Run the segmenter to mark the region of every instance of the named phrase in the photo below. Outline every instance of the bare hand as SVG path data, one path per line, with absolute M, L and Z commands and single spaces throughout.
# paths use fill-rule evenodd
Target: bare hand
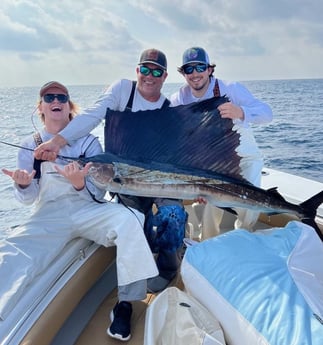
M 51 150 L 47 147 L 49 146 L 44 146 L 44 148 L 39 146 L 39 147 L 36 148 L 34 152 L 34 157 L 37 159 L 45 161 L 55 161 L 57 157 L 57 153 L 54 151 L 49 151 Z M 48 144 L 43 144 L 46 145 Z
M 238 119 L 243 120 L 244 118 L 244 114 L 242 108 L 230 102 L 226 102 L 228 103 L 224 103 L 219 106 L 218 109 L 220 113 L 221 118 L 228 118 L 234 120 L 234 119 Z
M 14 171 L 9 170 L 5 169 L 2 169 L 2 172 L 6 175 L 12 178 L 13 181 L 18 184 L 21 188 L 25 188 L 29 186 L 31 183 L 36 173 L 36 171 L 34 170 L 30 173 L 29 173 L 25 170 L 18 169 Z
M 34 157 L 37 159 L 49 161 L 55 161 L 59 152 L 62 147 L 66 145 L 66 141 L 62 136 L 58 135 L 57 135 L 51 139 L 50 140 L 43 143 L 36 147 L 34 151 Z
M 85 176 L 86 176 L 91 165 L 91 163 L 87 163 L 83 168 L 80 167 L 78 163 L 74 161 L 74 162 L 70 163 L 66 165 L 61 169 L 59 166 L 55 166 L 56 171 L 70 181 L 74 188 L 78 190 L 82 190 L 84 188 L 85 184 Z

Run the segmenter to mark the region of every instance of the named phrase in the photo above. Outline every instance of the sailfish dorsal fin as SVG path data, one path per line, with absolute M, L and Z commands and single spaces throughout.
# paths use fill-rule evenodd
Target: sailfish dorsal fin
M 234 130 L 232 120 L 221 118 L 217 107 L 228 100 L 224 95 L 195 103 L 162 109 L 132 112 L 127 110 L 123 112 L 108 110 L 105 128 L 105 151 L 126 160 L 128 159 L 145 163 L 153 163 L 173 165 L 178 167 L 200 169 L 227 175 L 241 179 L 240 158 L 236 150 L 240 143 L 240 134 Z

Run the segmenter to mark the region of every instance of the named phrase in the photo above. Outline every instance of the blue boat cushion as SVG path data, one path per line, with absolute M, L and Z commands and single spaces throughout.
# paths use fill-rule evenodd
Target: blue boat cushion
M 296 221 L 291 221 L 283 228 L 276 228 L 254 233 L 243 230 L 234 230 L 192 246 L 187 249 L 182 264 L 181 271 L 182 277 L 186 290 L 211 311 L 218 320 L 223 328 L 226 339 L 229 345 L 254 344 L 268 344 L 277 345 L 304 344 L 323 345 L 323 339 L 323 245 L 313 228 Z

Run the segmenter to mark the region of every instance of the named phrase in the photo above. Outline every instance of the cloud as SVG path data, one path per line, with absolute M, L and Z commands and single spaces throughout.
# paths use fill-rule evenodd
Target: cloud
M 3 73 L 0 83 L 7 85 L 37 85 L 47 79 L 60 78 L 68 84 L 97 84 L 108 83 L 123 77 L 134 78 L 134 70 L 141 51 L 146 48 L 155 47 L 165 51 L 169 61 L 169 81 L 181 82 L 182 78 L 176 71 L 176 67 L 181 64 L 182 51 L 191 46 L 201 46 L 207 49 L 212 61 L 217 63 L 217 72 L 219 77 L 236 80 L 286 78 L 305 78 L 322 77 L 321 62 L 323 58 L 323 24 L 321 18 L 323 3 L 318 0 L 273 0 L 269 2 L 261 2 L 257 0 L 203 0 L 199 1 L 165 0 L 157 2 L 153 0 L 125 0 L 121 2 L 107 2 L 102 0 L 51 2 L 44 0 L 2 0 L 0 6 L 0 62 L 2 66 L 10 63 Z

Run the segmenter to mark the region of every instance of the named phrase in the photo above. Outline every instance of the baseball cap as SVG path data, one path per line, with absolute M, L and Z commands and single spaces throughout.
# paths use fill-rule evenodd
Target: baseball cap
M 164 69 L 165 70 L 167 70 L 167 61 L 166 57 L 164 53 L 158 50 L 153 48 L 154 49 L 148 49 L 143 51 L 140 57 L 140 61 L 139 61 L 138 65 L 143 65 L 141 64 L 149 63 L 154 64 Z
M 47 90 L 54 87 L 58 88 L 62 90 L 64 94 L 69 95 L 68 90 L 64 85 L 56 81 L 51 81 L 46 83 L 41 87 L 40 92 L 40 97 L 42 97 L 45 93 L 46 95 Z
M 192 63 L 201 63 L 209 65 L 210 64 L 208 55 L 204 49 L 200 47 L 193 47 L 184 51 L 183 56 L 182 67 L 187 64 Z

